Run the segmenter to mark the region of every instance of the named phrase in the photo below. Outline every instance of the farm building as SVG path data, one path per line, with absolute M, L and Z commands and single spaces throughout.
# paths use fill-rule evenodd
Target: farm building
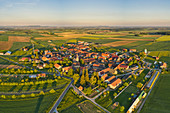
M 12 52 L 10 51 L 8 51 L 4 54 L 7 55 L 11 55 Z

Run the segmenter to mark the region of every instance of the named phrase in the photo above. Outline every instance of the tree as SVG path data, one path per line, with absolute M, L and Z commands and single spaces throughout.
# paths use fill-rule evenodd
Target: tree
M 39 94 L 41 95 L 45 95 L 46 94 L 42 91 L 41 90 Z
M 131 96 L 134 96 L 134 93 L 132 93 Z
M 85 81 L 88 82 L 89 82 L 89 78 L 88 69 L 86 69 Z
M 12 95 L 12 99 L 15 99 L 17 97 L 14 95 Z
M 53 93 L 55 93 L 55 91 L 56 90 L 52 89 L 48 92 Z
M 137 88 L 140 88 L 138 89 L 142 88 L 143 84 L 140 82 L 137 83 Z
M 68 74 L 68 76 L 72 76 L 73 74 L 73 69 L 69 69 Z
M 84 85 L 86 81 L 85 80 L 84 73 L 83 73 L 80 80 L 80 84 L 83 85 Z
M 76 84 L 80 77 L 79 74 L 74 74 L 73 76 L 74 84 Z
M 124 84 L 125 87 L 129 85 L 128 84 L 126 81 Z
M 35 97 L 35 94 L 33 93 L 32 92 L 31 97 Z
M 23 93 L 21 96 L 21 98 L 25 98 L 26 97 Z
M 137 76 L 134 74 L 133 73 L 133 77 L 136 81 Z
M 101 84 L 101 80 L 99 79 L 98 78 L 97 84 L 100 85 Z
M 124 106 L 121 106 L 120 109 L 121 112 L 123 112 L 125 108 Z
M 96 76 L 95 78 L 93 74 L 92 77 L 91 76 L 90 81 L 91 85 L 95 85 L 96 81 L 97 81 Z
M 1 98 L 5 99 L 7 97 L 5 95 L 1 95 Z
M 117 95 L 116 91 L 113 95 L 115 98 Z

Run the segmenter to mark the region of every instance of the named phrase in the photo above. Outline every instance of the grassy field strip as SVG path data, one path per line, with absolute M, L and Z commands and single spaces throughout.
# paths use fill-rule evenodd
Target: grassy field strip
M 168 35 L 166 35 L 161 37 L 157 39 L 155 40 L 157 41 L 170 41 L 170 36 Z

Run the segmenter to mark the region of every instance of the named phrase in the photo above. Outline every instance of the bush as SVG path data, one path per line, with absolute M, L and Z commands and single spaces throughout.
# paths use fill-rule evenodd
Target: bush
M 21 98 L 25 98 L 26 97 L 23 93 L 21 96 Z
M 55 93 L 55 91 L 56 90 L 52 89 L 48 92 L 53 93 Z
M 43 95 L 44 95 L 46 94 L 42 91 L 38 94 Z

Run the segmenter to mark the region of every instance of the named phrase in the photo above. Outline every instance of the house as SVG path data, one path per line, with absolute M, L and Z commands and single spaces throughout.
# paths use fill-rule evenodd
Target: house
M 4 55 L 4 53 L 2 52 L 0 52 L 0 55 Z
M 45 79 L 46 75 L 45 73 L 41 73 L 36 75 L 38 76 L 36 77 L 44 77 Z
M 108 77 L 108 74 L 106 74 L 102 76 L 101 78 L 104 82 Z
M 42 64 L 38 64 L 37 67 L 39 69 L 43 69 L 43 65 Z
M 31 61 L 31 58 L 27 57 L 23 57 L 18 60 L 20 61 Z
M 10 51 L 8 51 L 4 54 L 7 55 L 11 55 L 12 52 Z
M 129 52 L 136 52 L 136 49 L 129 49 Z
M 81 86 L 80 85 L 78 89 L 81 91 L 83 90 L 83 87 Z
M 40 58 L 44 61 L 48 61 L 49 59 L 50 58 L 44 57 Z
M 56 63 L 55 65 L 54 63 L 54 67 L 57 69 L 63 68 L 62 67 L 62 66 Z
M 163 64 L 159 67 L 162 68 L 167 68 L 167 63 L 161 63 Z
M 127 65 L 121 64 L 119 68 L 122 69 L 126 70 L 130 67 Z
M 106 73 L 110 71 L 110 68 L 105 68 L 107 69 L 104 69 L 100 71 L 99 72 L 99 76 L 102 76 Z
M 119 79 L 117 79 L 110 84 L 108 84 L 109 87 L 113 89 L 117 88 L 122 82 L 121 79 L 117 78 Z
M 72 66 L 68 66 L 70 67 L 66 67 L 62 68 L 63 73 L 64 72 L 68 72 L 71 68 L 72 70 Z
M 111 77 L 104 81 L 109 84 L 110 83 L 112 82 L 110 81 L 116 80 L 114 79 L 117 77 L 113 76 Z

